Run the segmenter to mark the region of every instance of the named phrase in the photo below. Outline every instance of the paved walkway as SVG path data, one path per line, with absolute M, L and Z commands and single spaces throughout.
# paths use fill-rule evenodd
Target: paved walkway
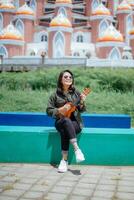
M 69 169 L 67 173 L 58 173 L 56 167 L 50 165 L 42 164 L 12 164 L 0 163 L 0 200 L 26 200 L 30 199 L 43 200 L 134 200 L 134 167 L 113 167 L 95 166 L 69 165 Z

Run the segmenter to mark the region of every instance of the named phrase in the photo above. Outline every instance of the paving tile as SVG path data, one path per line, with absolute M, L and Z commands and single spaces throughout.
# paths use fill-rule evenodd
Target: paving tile
M 15 176 L 5 176 L 2 180 L 2 181 L 9 182 L 11 183 L 12 181 L 12 183 L 17 182 L 21 179 L 20 178 Z
M 134 186 L 118 186 L 117 190 L 120 192 L 127 192 L 130 193 L 128 192 L 134 193 Z
M 44 178 L 43 179 L 35 183 L 38 183 L 40 185 L 52 186 L 55 182 L 55 181 Z
M 122 180 L 129 181 L 134 181 L 134 177 L 132 176 L 123 176 L 122 174 Z
M 0 181 L 0 188 L 4 188 L 8 183 L 4 181 Z M 12 183 L 11 182 L 11 184 L 12 184 Z
M 118 180 L 113 179 L 115 180 L 109 179 L 102 179 L 104 178 L 100 179 L 99 184 L 106 185 L 106 184 L 109 185 L 116 185 L 117 181 Z
M 11 197 L 0 195 L 0 200 L 17 200 L 17 197 Z
M 16 171 L 16 167 L 14 167 L 11 165 L 4 165 L 6 166 L 2 169 L 5 171 L 10 171 L 11 172 Z
M 4 171 L 0 170 L 0 176 L 2 176 L 2 177 L 6 175 L 8 175 L 8 171 L 6 171 L 2 170 Z
M 100 190 L 96 190 L 93 195 L 95 197 L 108 198 L 112 198 L 114 194 L 114 191 L 106 191 L 102 190 L 104 191 Z
M 72 187 L 69 187 L 65 186 L 67 187 L 59 186 L 55 186 L 55 187 L 51 189 L 51 192 L 59 193 L 63 194 L 61 193 L 66 194 L 67 194 L 71 193 L 72 189 Z
M 32 192 L 33 191 L 41 192 L 45 192 L 48 191 L 49 187 L 50 186 L 42 185 L 37 185 L 37 184 L 31 187 Z
M 25 183 L 32 184 L 38 181 L 37 180 L 36 178 L 30 178 L 24 177 L 22 178 L 21 178 L 19 182 L 21 183 Z
M 130 181 L 126 180 L 128 181 L 122 180 L 118 182 L 118 186 L 129 186 L 132 187 L 130 186 L 134 187 L 134 181 Z
M 20 190 L 12 189 L 11 190 L 7 190 L 3 192 L 2 191 L 2 195 L 10 196 L 13 197 L 11 196 L 16 197 L 20 197 L 23 193 L 24 195 L 24 190 Z
M 122 200 L 134 200 L 134 193 L 130 193 L 126 192 L 127 193 L 123 192 L 117 192 L 116 195 L 117 199 Z
M 48 164 L 40 165 L 42 164 L 38 165 L 38 169 L 45 170 L 51 171 L 49 170 L 53 169 L 53 166 L 52 166 Z
M 87 200 L 87 196 L 83 196 L 77 195 L 79 196 L 75 195 L 73 195 L 69 197 L 68 200 Z
M 29 191 L 27 192 L 21 197 L 26 198 L 39 199 L 37 198 L 41 199 L 43 197 L 43 193 L 41 192 Z
M 43 200 L 66 200 L 67 196 L 66 194 L 54 193 L 51 192 L 49 193 L 45 196 L 44 196 Z
M 19 200 L 32 200 L 34 198 L 19 198 Z M 17 200 L 18 200 L 18 199 L 17 198 Z M 42 200 L 42 199 L 41 198 L 41 200 Z
M 98 186 L 97 184 L 96 190 L 109 191 L 114 191 L 116 189 L 116 185 L 108 185 L 104 184 L 106 185 L 99 184 Z
M 101 197 L 91 197 L 90 200 L 120 200 L 118 199 L 111 198 L 105 197 L 107 198 Z
M 78 188 L 79 187 L 75 188 L 72 192 L 72 194 L 85 196 L 90 197 L 92 195 L 93 191 L 92 189 Z
M 77 181 L 81 178 L 79 176 L 75 176 L 73 175 L 69 176 L 65 175 L 63 179 L 65 181 Z
M 30 184 L 22 183 L 16 183 L 13 185 L 14 189 L 28 190 L 31 186 Z
M 89 178 L 91 177 L 87 178 L 89 177 L 84 177 L 79 181 L 85 183 L 96 184 L 99 180 L 99 178 L 93 179 L 95 178 Z
M 71 187 L 75 185 L 77 183 L 74 181 L 66 181 L 60 180 L 62 181 L 57 181 L 59 182 L 55 185 L 60 186 L 70 186 Z
M 85 183 L 80 181 L 76 186 L 76 187 L 83 188 L 92 189 L 96 188 L 96 184 Z

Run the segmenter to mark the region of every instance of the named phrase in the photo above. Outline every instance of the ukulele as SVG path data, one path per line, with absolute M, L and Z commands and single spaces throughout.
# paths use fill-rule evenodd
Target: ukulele
M 74 112 L 75 111 L 77 107 L 81 100 L 81 96 L 83 95 L 87 96 L 91 91 L 91 89 L 89 88 L 84 88 L 84 89 L 81 94 L 79 98 L 75 100 L 77 101 L 73 102 L 67 102 L 64 106 L 66 107 L 67 106 L 71 109 L 67 109 L 66 113 L 65 111 L 64 117 L 66 117 L 70 118 L 73 111 Z

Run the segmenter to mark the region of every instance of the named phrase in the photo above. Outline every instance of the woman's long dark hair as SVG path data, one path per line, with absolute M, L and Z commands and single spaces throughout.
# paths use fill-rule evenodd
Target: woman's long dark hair
M 72 77 L 72 83 L 69 88 L 70 91 L 74 91 L 75 90 L 74 83 L 74 77 L 73 73 L 69 70 L 64 70 L 60 72 L 57 83 L 57 90 L 63 92 L 63 89 L 62 78 L 65 72 L 68 72 Z

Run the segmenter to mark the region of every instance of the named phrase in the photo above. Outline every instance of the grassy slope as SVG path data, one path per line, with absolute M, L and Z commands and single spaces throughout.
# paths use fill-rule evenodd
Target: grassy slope
M 120 69 L 116 70 L 106 69 L 80 69 L 72 68 L 73 72 L 74 72 L 76 81 L 75 82 L 76 86 L 81 90 L 85 85 L 89 84 L 92 89 L 91 93 L 88 97 L 86 101 L 87 107 L 87 112 L 92 113 L 119 113 L 130 114 L 132 118 L 132 124 L 134 127 L 134 100 L 133 81 L 132 83 L 134 75 L 134 70 L 126 70 Z M 0 111 L 20 111 L 45 112 L 46 107 L 48 99 L 50 95 L 54 89 L 56 84 L 56 79 L 58 75 L 62 68 L 53 68 L 55 69 L 50 69 L 35 71 L 34 72 L 17 74 L 11 73 L 0 74 Z M 119 81 L 116 77 L 120 77 Z

